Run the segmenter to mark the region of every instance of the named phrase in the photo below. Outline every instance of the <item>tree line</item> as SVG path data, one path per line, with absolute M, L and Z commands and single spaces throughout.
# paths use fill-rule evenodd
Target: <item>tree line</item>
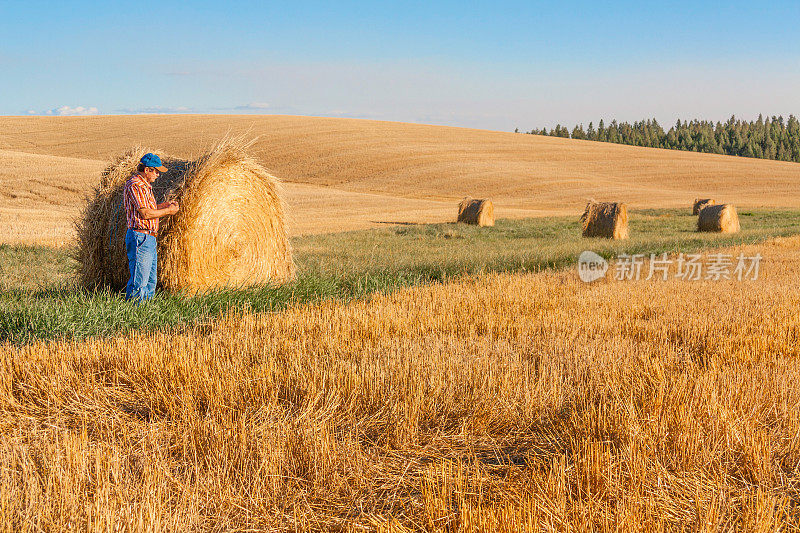
M 786 121 L 782 116 L 765 118 L 761 114 L 756 121 L 743 121 L 733 116 L 724 123 L 698 120 L 684 121 L 679 120 L 666 132 L 656 119 L 639 121 L 632 124 L 614 120 L 607 126 L 601 118 L 596 128 L 591 121 L 585 131 L 582 123 L 571 130 L 559 124 L 549 131 L 545 128 L 532 130 L 526 133 L 530 134 L 589 140 L 648 147 L 682 150 L 778 160 L 800 162 L 800 121 L 791 114 Z

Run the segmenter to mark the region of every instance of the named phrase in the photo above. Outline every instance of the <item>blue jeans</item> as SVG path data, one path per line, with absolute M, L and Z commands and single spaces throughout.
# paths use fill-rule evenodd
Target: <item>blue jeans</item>
M 125 239 L 130 276 L 126 289 L 125 296 L 126 300 L 144 301 L 153 297 L 155 291 L 157 279 L 157 249 L 155 237 L 128 228 Z

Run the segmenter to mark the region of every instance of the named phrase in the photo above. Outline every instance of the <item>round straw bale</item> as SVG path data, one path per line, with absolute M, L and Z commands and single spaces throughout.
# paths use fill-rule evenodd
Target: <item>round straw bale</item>
M 135 147 L 118 158 L 103 172 L 100 182 L 77 224 L 79 276 L 84 287 L 108 286 L 114 289 L 124 289 L 129 277 L 126 249 L 124 242 L 127 226 L 123 202 L 123 186 L 135 171 L 141 157 L 149 151 L 158 154 L 169 170 L 152 183 L 157 204 L 173 199 L 179 202 L 180 210 L 176 215 L 160 219 L 158 243 L 158 283 L 161 288 L 174 291 L 185 290 L 190 292 L 225 287 L 238 287 L 255 284 L 284 282 L 294 278 L 295 272 L 290 244 L 285 231 L 284 210 L 279 181 L 245 153 L 248 144 L 241 139 L 226 138 L 210 151 L 192 162 L 141 147 Z
M 740 231 L 740 226 L 737 212 L 734 206 L 730 204 L 719 204 L 707 206 L 700 210 L 698 214 L 697 231 L 708 232 L 736 233 Z
M 584 237 L 601 237 L 615 239 L 627 239 L 629 236 L 629 232 L 627 208 L 624 203 L 608 202 L 597 202 L 591 199 L 587 204 L 586 208 L 581 218 L 582 229 Z
M 457 221 L 458 222 L 482 226 L 494 226 L 495 222 L 493 208 L 493 204 L 490 199 L 474 199 L 466 197 L 459 203 Z
M 706 198 L 707 199 L 695 199 L 693 207 L 692 215 L 698 215 L 700 211 L 706 206 L 715 204 L 715 200 Z

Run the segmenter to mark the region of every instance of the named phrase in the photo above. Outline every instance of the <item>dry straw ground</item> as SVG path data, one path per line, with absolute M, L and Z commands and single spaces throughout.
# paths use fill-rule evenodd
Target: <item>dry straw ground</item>
M 347 305 L 328 303 L 297 308 L 275 315 L 240 314 L 182 335 L 156 334 L 0 350 L 0 522 L 6 530 L 110 529 L 124 524 L 135 530 L 284 530 L 577 531 L 787 531 L 800 529 L 800 287 L 800 236 L 741 251 L 766 256 L 757 281 L 605 281 L 586 286 L 571 272 L 490 276 L 413 289 Z
M 115 155 L 136 144 L 156 147 L 176 156 L 191 159 L 228 132 L 260 137 L 251 154 L 286 185 L 290 235 L 372 227 L 391 222 L 441 222 L 454 220 L 453 206 L 465 195 L 492 198 L 498 218 L 545 215 L 579 215 L 588 197 L 623 201 L 630 207 L 685 207 L 693 198 L 710 196 L 741 208 L 797 206 L 800 201 L 800 164 L 636 147 L 492 131 L 347 119 L 280 116 L 211 116 L 0 117 L 0 219 L 7 230 L 0 237 L 4 241 L 64 241 L 70 237 L 69 214 L 78 214 L 82 192 L 88 193 L 101 170 Z M 37 197 L 22 201 L 30 183 L 44 176 L 67 177 L 69 191 L 53 191 L 53 179 L 36 185 Z M 59 156 L 57 173 L 51 156 Z
M 572 272 L 487 276 L 407 290 L 345 305 L 328 302 L 265 315 L 242 312 L 177 335 L 173 332 L 0 348 L 0 530 L 213 530 L 648 531 L 800 531 L 800 287 L 800 236 L 742 250 L 765 255 L 759 281 L 610 281 L 585 286 Z M 453 220 L 453 206 L 465 194 L 492 197 L 500 217 L 525 214 L 579 214 L 586 197 L 616 198 L 634 207 L 682 207 L 699 195 L 747 207 L 797 205 L 800 165 L 472 130 L 363 121 L 293 117 L 146 117 L 0 118 L 0 210 L 6 239 L 70 238 L 64 229 L 108 159 L 133 144 L 147 144 L 188 159 L 226 133 L 262 135 L 253 155 L 276 175 L 288 182 L 291 232 L 298 233 L 351 229 L 385 222 Z

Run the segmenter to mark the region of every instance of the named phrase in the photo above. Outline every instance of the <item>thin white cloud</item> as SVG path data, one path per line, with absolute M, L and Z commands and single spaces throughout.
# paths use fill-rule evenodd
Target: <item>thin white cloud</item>
M 243 105 L 237 106 L 233 110 L 246 111 L 260 111 L 272 108 L 271 107 L 270 104 L 266 103 L 258 102 L 257 102 L 247 104 Z
M 147 106 L 149 107 L 135 108 L 124 108 L 115 110 L 116 113 L 123 114 L 171 114 L 194 113 L 193 109 L 186 106 L 178 106 L 174 107 L 164 106 Z
M 95 115 L 99 113 L 99 112 L 97 107 L 85 107 L 81 106 L 73 107 L 65 105 L 49 111 L 47 113 L 60 116 L 76 116 Z
M 27 110 L 27 115 L 68 116 L 80 116 L 95 115 L 99 114 L 98 108 L 93 106 L 88 107 L 80 106 L 74 107 L 66 105 L 44 111 L 39 111 L 32 109 Z

